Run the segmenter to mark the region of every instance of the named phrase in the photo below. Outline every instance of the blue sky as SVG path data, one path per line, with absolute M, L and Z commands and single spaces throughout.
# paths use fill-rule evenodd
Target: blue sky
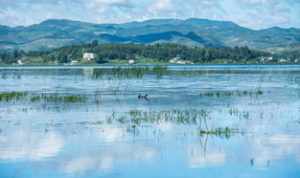
M 50 18 L 67 19 L 84 21 L 98 23 L 121 23 L 131 21 L 138 21 L 156 18 L 175 18 L 184 19 L 193 17 L 196 18 L 202 18 L 232 21 L 246 27 L 257 29 L 266 28 L 274 26 L 287 27 L 295 27 L 300 28 L 300 0 L 0 0 L 0 24 L 12 26 L 23 25 L 29 25 L 37 23 Z

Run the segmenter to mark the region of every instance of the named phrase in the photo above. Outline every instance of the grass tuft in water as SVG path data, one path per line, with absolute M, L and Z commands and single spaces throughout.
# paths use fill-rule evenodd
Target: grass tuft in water
M 107 118 L 107 123 L 116 123 L 114 122 L 121 124 L 132 124 L 138 126 L 145 124 L 157 124 L 163 122 L 172 122 L 178 124 L 185 125 L 201 123 L 204 120 L 208 119 L 208 111 L 202 110 L 181 110 L 173 109 L 175 110 L 163 111 L 150 111 L 132 110 L 127 113 L 124 115 L 118 115 L 117 113 L 113 113 L 110 117 Z
M 232 129 L 228 127 L 224 127 L 226 128 L 218 128 L 210 130 L 200 130 L 199 132 L 200 136 L 207 135 L 209 135 L 221 137 L 229 138 L 233 135 L 232 134 L 239 132 L 235 129 Z
M 143 67 L 139 66 L 127 67 L 117 67 L 110 69 L 98 69 L 94 70 L 93 74 L 93 78 L 96 79 L 106 77 L 108 77 L 112 79 L 128 79 L 133 78 L 140 79 L 144 77 L 146 75 L 154 75 L 158 78 L 159 78 L 168 73 L 168 69 L 167 66 L 157 65 L 153 67 L 147 67 L 149 66 Z
M 84 102 L 88 99 L 84 96 L 73 95 L 67 96 L 50 95 L 42 95 L 38 96 L 32 96 L 30 99 L 31 102 L 42 102 L 40 101 L 47 102 L 55 102 L 72 103 L 77 103 Z
M 7 102 L 20 100 L 25 98 L 27 95 L 27 93 L 25 92 L 3 92 L 5 93 L 0 93 L 0 102 L 3 101 Z
M 223 97 L 229 97 L 236 96 L 240 97 L 245 96 L 259 96 L 264 94 L 264 92 L 262 90 L 258 89 L 254 90 L 256 91 L 245 91 L 247 90 L 243 91 L 212 91 L 201 93 L 200 92 L 200 96 L 213 97 L 218 97 L 216 98 Z

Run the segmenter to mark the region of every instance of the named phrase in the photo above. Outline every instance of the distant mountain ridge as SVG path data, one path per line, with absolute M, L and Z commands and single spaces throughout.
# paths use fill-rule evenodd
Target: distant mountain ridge
M 198 19 L 192 18 L 187 20 L 171 19 L 156 19 L 139 22 L 133 22 L 121 24 L 96 24 L 84 22 L 68 20 L 50 19 L 38 24 L 25 27 L 14 27 L 0 26 L 0 49 L 11 49 L 38 50 L 61 47 L 67 45 L 88 43 L 96 39 L 101 43 L 136 43 L 143 44 L 166 43 L 176 43 L 188 45 L 207 47 L 219 47 L 226 46 L 230 47 L 239 46 L 248 46 L 255 49 L 264 49 L 280 47 L 287 47 L 291 45 L 300 45 L 300 29 L 292 28 L 287 29 L 276 27 L 260 30 L 254 30 L 240 26 L 232 22 L 226 21 L 217 21 L 205 19 Z

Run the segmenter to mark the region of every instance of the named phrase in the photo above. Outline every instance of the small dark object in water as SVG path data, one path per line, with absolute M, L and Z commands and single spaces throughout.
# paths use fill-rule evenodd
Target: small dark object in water
M 143 100 L 143 99 L 147 101 L 149 101 L 148 94 L 145 94 L 144 96 L 140 94 L 139 93 L 138 98 L 139 100 Z
M 250 162 L 251 166 L 254 166 L 255 162 L 254 164 L 254 159 L 251 159 Z

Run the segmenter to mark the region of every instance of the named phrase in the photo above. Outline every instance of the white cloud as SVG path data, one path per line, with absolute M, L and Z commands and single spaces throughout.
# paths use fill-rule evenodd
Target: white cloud
M 179 18 L 183 19 L 192 17 L 199 18 L 203 18 L 232 21 L 248 27 L 257 28 L 265 28 L 274 26 L 291 27 L 289 26 L 300 27 L 300 23 L 299 19 L 300 13 L 299 9 L 300 5 L 299 1 L 295 0 L 288 0 L 284 1 L 278 0 L 187 0 L 183 2 L 182 0 L 141 0 L 137 1 L 131 0 L 68 0 L 53 1 L 39 0 L 16 0 L 12 1 L 4 0 L 0 0 L 0 6 L 2 7 L 0 11 L 0 24 L 9 25 L 27 25 L 40 22 L 49 18 L 63 18 L 100 23 L 116 23 L 132 21 L 136 21 L 154 18 Z
M 170 10 L 171 6 L 172 8 L 171 4 L 171 0 L 157 0 L 153 2 L 154 3 L 150 5 L 148 10 L 153 13 L 155 13 L 159 11 L 166 10 Z

